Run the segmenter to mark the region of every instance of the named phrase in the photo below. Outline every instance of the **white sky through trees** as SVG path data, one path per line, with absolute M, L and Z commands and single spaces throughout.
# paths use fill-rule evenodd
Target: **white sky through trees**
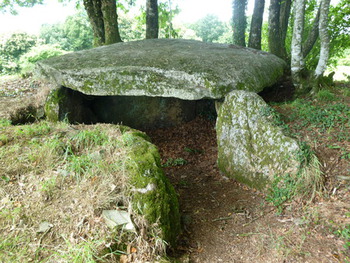
M 14 16 L 7 13 L 0 13 L 0 34 L 18 31 L 24 31 L 33 34 L 38 34 L 42 24 L 51 24 L 64 21 L 68 15 L 72 15 L 78 11 L 75 8 L 75 1 L 71 1 L 71 3 L 65 4 L 59 3 L 58 0 L 45 0 L 43 5 L 37 5 L 31 8 L 17 8 L 18 12 L 18 15 Z M 218 16 L 221 21 L 230 21 L 232 14 L 232 0 L 171 0 L 173 9 L 177 4 L 181 11 L 175 20 L 184 23 L 192 23 L 208 14 L 212 14 Z M 254 0 L 248 0 L 248 7 L 247 14 L 248 16 L 252 14 L 254 4 Z M 265 7 L 265 17 L 268 13 L 269 0 L 266 0 Z M 144 4 L 147 0 L 137 0 L 136 3 Z M 340 0 L 332 0 L 332 4 L 337 2 Z M 165 2 L 165 0 L 158 0 L 158 2 Z
M 76 11 L 74 2 L 64 5 L 56 0 L 45 0 L 44 5 L 37 5 L 31 8 L 16 8 L 18 11 L 18 15 L 14 16 L 7 13 L 0 13 L 0 34 L 15 31 L 24 31 L 35 34 L 39 32 L 40 26 L 43 24 L 51 24 L 64 21 L 66 17 L 75 13 Z M 229 21 L 232 15 L 232 10 L 231 8 L 232 0 L 217 0 L 214 2 L 211 0 L 172 0 L 172 7 L 178 5 L 181 10 L 181 14 L 178 15 L 178 20 L 185 23 L 192 23 L 208 14 L 213 14 L 218 16 L 222 21 Z M 146 2 L 145 0 L 138 0 L 137 2 L 141 3 Z

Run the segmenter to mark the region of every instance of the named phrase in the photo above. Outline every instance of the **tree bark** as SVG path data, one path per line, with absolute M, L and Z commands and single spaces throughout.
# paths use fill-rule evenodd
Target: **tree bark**
M 296 88 L 296 92 L 299 93 L 303 90 L 301 78 L 301 73 L 304 67 L 304 61 L 302 51 L 302 40 L 304 28 L 305 3 L 305 0 L 295 0 L 295 14 L 293 32 L 292 42 L 291 49 L 291 70 L 293 83 Z
M 245 39 L 245 31 L 247 23 L 246 20 L 245 12 L 247 1 L 245 0 L 233 0 L 233 44 L 241 46 L 246 46 Z
M 159 29 L 158 14 L 158 1 L 156 0 L 146 0 L 146 39 L 151 39 L 158 38 Z
M 104 25 L 103 16 L 101 8 L 101 1 L 99 0 L 85 0 L 83 1 L 84 7 L 87 12 L 92 29 L 93 30 L 94 38 L 93 45 L 96 46 L 94 47 L 103 45 L 105 42 L 105 36 Z
M 107 45 L 119 42 L 122 42 L 119 32 L 118 25 L 118 18 L 116 8 L 116 1 L 114 0 L 101 0 L 101 9 L 103 17 L 104 25 L 105 40 L 104 44 Z
M 319 30 L 320 42 L 321 46 L 320 53 L 320 57 L 315 72 L 316 79 L 322 76 L 324 72 L 326 69 L 329 56 L 329 50 L 330 38 L 328 30 L 328 16 L 329 12 L 330 0 L 321 0 L 320 7 L 320 13 Z
M 281 3 L 280 16 L 280 25 L 281 37 L 281 41 L 283 44 L 284 45 L 286 39 L 288 28 L 289 20 L 291 9 L 291 0 L 285 0 Z M 286 54 L 287 54 L 286 50 L 285 53 Z M 285 48 L 284 49 L 285 51 Z
M 318 8 L 318 10 L 317 14 L 313 23 L 313 26 L 309 33 L 307 38 L 303 45 L 303 56 L 305 59 L 308 54 L 309 54 L 317 40 L 319 35 L 319 24 L 320 12 L 321 8 Z
M 271 0 L 270 2 L 268 24 L 268 28 L 269 26 L 268 41 L 269 51 L 279 57 L 287 61 L 287 53 L 286 51 L 285 44 L 282 38 L 282 32 L 280 24 L 281 8 L 282 0 Z
M 251 24 L 250 32 L 249 36 L 248 47 L 254 48 L 260 50 L 261 50 L 261 32 L 262 28 L 263 16 L 265 4 L 265 0 L 255 0 L 255 2 L 253 14 Z

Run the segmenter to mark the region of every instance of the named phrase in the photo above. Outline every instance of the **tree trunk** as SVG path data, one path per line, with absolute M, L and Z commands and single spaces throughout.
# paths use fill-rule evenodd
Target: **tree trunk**
M 247 1 L 245 0 L 233 0 L 233 44 L 241 46 L 246 46 L 245 39 L 245 31 L 247 23 L 246 20 L 245 12 Z
M 146 39 L 149 39 L 158 38 L 159 27 L 158 18 L 158 4 L 157 0 L 146 0 Z
M 264 9 L 265 5 L 265 0 L 255 0 L 254 10 L 251 23 L 248 46 L 256 49 L 261 50 L 261 33 L 263 18 Z
M 285 54 L 287 54 L 284 43 L 285 43 L 286 38 L 288 29 L 288 25 L 291 9 L 291 0 L 286 0 L 281 3 L 280 16 L 280 25 L 281 37 L 281 41 L 283 44 Z
M 270 2 L 268 23 L 269 25 L 268 41 L 269 51 L 279 57 L 285 60 L 287 60 L 287 53 L 285 48 L 285 44 L 282 38 L 282 34 L 280 25 L 281 7 L 282 0 L 271 0 Z
M 320 12 L 321 8 L 319 7 L 317 14 L 313 23 L 313 26 L 308 35 L 307 40 L 304 42 L 303 47 L 303 56 L 305 59 L 308 54 L 309 54 L 313 47 L 319 35 L 319 24 Z
M 83 1 L 84 7 L 88 15 L 91 26 L 93 31 L 94 37 L 93 45 L 96 47 L 96 46 L 100 46 L 104 44 L 105 42 L 105 34 L 103 16 L 101 8 L 101 1 L 99 0 L 85 0 Z
M 122 42 L 119 32 L 118 25 L 118 18 L 116 8 L 116 1 L 114 0 L 101 0 L 101 9 L 103 17 L 104 24 L 105 40 L 104 44 L 107 45 L 119 42 Z
M 296 88 L 296 92 L 299 93 L 303 91 L 302 83 L 301 78 L 301 73 L 304 67 L 304 63 L 302 51 L 302 41 L 304 26 L 305 2 L 305 0 L 295 0 L 295 5 L 294 12 L 295 16 L 294 21 L 293 33 L 291 49 L 291 67 L 292 79 L 294 84 Z
M 329 56 L 329 49 L 330 39 L 328 29 L 328 16 L 329 12 L 330 0 L 321 0 L 320 7 L 320 17 L 319 26 L 320 44 L 321 42 L 320 57 L 315 72 L 316 79 L 322 76 L 324 72 L 326 69 Z

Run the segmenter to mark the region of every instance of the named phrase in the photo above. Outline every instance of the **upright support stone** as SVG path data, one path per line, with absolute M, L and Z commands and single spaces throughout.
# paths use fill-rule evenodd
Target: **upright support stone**
M 281 128 L 275 124 L 268 105 L 255 93 L 243 91 L 233 91 L 226 96 L 224 103 L 219 107 L 217 123 L 216 126 L 217 130 L 218 150 L 218 163 L 219 169 L 227 175 L 255 188 L 264 190 L 268 183 L 273 180 L 273 176 L 285 173 L 295 174 L 301 166 L 297 156 L 300 151 L 298 144 L 295 140 L 284 135 Z

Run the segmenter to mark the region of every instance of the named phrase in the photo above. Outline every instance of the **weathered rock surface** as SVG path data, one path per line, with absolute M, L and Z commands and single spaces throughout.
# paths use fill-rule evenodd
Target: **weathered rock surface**
M 131 199 L 133 212 L 143 215 L 150 225 L 156 226 L 161 229 L 162 238 L 171 245 L 175 245 L 176 239 L 180 232 L 180 221 L 179 206 L 176 192 L 166 177 L 161 167 L 161 159 L 157 147 L 151 143 L 147 135 L 136 130 L 121 126 L 123 146 L 127 153 L 127 157 L 125 160 L 125 170 L 129 178 L 129 182 L 132 187 Z
M 298 143 L 293 139 L 284 135 L 281 128 L 274 123 L 274 117 L 268 105 L 255 93 L 243 91 L 233 91 L 227 95 L 224 102 L 219 109 L 217 123 L 218 157 L 218 166 L 227 176 L 234 177 L 239 181 L 259 189 L 264 190 L 268 183 L 272 181 L 275 176 L 288 173 L 295 174 L 298 170 L 300 166 L 300 162 L 297 157 L 300 150 Z
M 283 75 L 285 64 L 282 60 L 271 54 L 264 52 L 232 45 L 207 43 L 192 40 L 154 39 L 115 44 L 68 54 L 48 59 L 38 63 L 37 68 L 38 74 L 47 78 L 58 87 L 63 86 L 89 95 L 110 96 L 118 95 L 171 97 L 189 100 L 196 100 L 204 98 L 211 98 L 215 99 L 222 98 L 229 92 L 233 90 L 243 90 L 259 92 L 264 88 L 273 84 Z

